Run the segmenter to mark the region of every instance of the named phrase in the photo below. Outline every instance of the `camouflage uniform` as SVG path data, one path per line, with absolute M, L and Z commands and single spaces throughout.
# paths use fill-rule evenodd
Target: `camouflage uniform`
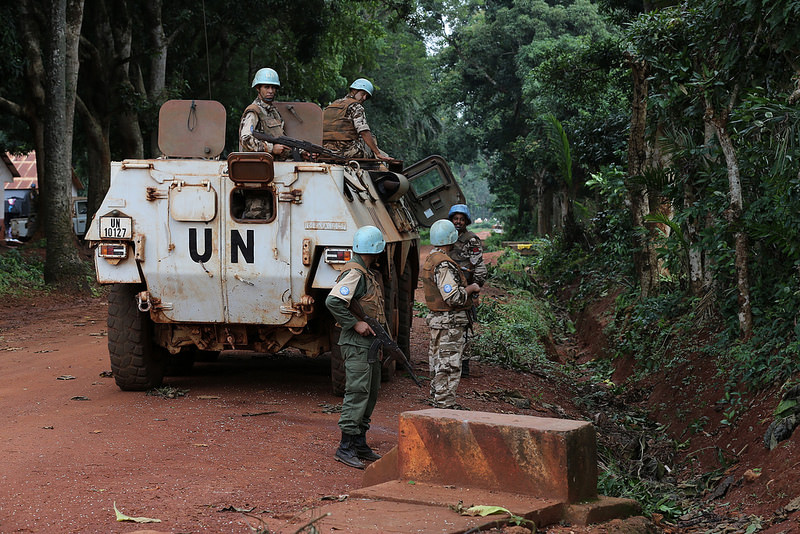
M 466 331 L 468 323 L 467 310 L 471 305 L 466 290 L 466 279 L 456 264 L 449 259 L 441 249 L 435 247 L 431 252 L 422 270 L 422 280 L 427 304 L 431 311 L 427 318 L 431 337 L 429 353 L 429 365 L 432 373 L 431 390 L 434 406 L 441 408 L 451 408 L 455 406 L 456 392 L 461 376 L 461 360 L 466 338 Z
M 374 154 L 359 133 L 371 130 L 366 120 L 364 106 L 348 96 L 331 103 L 325 110 L 325 131 L 323 135 L 323 147 L 347 158 L 373 158 Z M 350 131 L 349 139 L 343 140 L 332 140 L 330 134 L 332 126 L 336 126 L 336 122 L 343 122 L 347 125 L 340 129 Z M 331 114 L 331 110 L 346 106 L 343 115 L 338 117 Z
M 278 110 L 270 103 L 262 101 L 260 98 L 256 98 L 251 105 L 246 108 L 240 121 L 239 136 L 239 151 L 272 153 L 273 144 L 268 142 L 257 139 L 251 134 L 255 131 L 268 134 L 273 137 L 284 136 L 284 122 Z
M 465 274 L 469 283 L 476 283 L 483 288 L 488 274 L 488 270 L 483 260 L 482 249 L 482 243 L 479 237 L 474 233 L 468 230 L 459 233 L 458 239 L 449 253 L 450 257 L 455 261 Z
M 381 375 L 381 361 L 368 362 L 368 351 L 373 338 L 361 336 L 353 329 L 358 320 L 349 310 L 350 301 L 354 298 L 358 300 L 366 314 L 373 317 L 386 328 L 386 323 L 382 285 L 379 274 L 366 268 L 360 256 L 353 254 L 354 260 L 346 264 L 342 273 L 326 299 L 325 304 L 342 328 L 339 341 L 345 364 L 346 383 L 341 415 L 339 421 L 340 430 L 345 434 L 354 435 L 364 434 L 369 429 L 371 416 L 377 401 Z
M 482 249 L 482 243 L 480 239 L 475 233 L 465 229 L 465 230 L 459 233 L 458 239 L 449 253 L 450 257 L 457 263 L 466 277 L 469 283 L 477 283 L 482 288 L 488 275 L 488 270 L 483 260 Z M 472 337 L 472 328 L 467 328 L 470 332 L 463 354 L 463 360 L 468 362 L 472 357 L 473 348 Z M 468 376 L 468 371 L 469 367 L 467 363 L 464 372 L 464 376 Z M 476 319 L 473 312 L 473 320 Z

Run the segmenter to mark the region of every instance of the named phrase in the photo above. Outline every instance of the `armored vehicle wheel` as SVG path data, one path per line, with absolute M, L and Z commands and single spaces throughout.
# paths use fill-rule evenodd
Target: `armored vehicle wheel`
M 389 334 L 394 337 L 395 328 L 397 320 L 398 304 L 398 279 L 395 275 L 391 283 L 384 284 L 384 292 L 386 307 L 385 311 L 386 315 L 388 330 Z M 393 379 L 398 363 L 394 359 L 387 365 L 382 365 L 381 370 L 381 382 L 387 382 Z
M 162 383 L 164 368 L 164 350 L 153 343 L 153 326 L 149 315 L 137 309 L 136 294 L 144 288 L 140 285 L 115 284 L 109 293 L 108 326 L 108 344 L 111 366 L 116 383 L 120 389 L 128 391 L 142 391 L 158 386 Z
M 329 329 L 329 333 L 331 345 L 330 353 L 331 363 L 331 379 L 332 391 L 335 396 L 343 397 L 345 392 L 346 376 L 344 361 L 338 342 L 341 329 L 331 324 Z
M 413 283 L 413 276 L 411 262 L 406 263 L 404 271 L 399 280 L 398 299 L 398 318 L 399 324 L 397 342 L 401 349 L 406 355 L 410 363 L 412 363 L 410 347 L 410 335 L 413 318 L 414 290 Z

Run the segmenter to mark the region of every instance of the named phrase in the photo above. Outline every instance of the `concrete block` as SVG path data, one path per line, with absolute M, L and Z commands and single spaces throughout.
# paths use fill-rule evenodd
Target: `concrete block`
M 440 484 L 492 489 L 573 503 L 595 499 L 597 494 L 596 436 L 593 426 L 588 422 L 507 414 L 437 409 L 403 412 L 400 417 L 397 458 L 399 478 Z
M 597 499 L 588 502 L 573 504 L 567 506 L 564 514 L 564 520 L 573 525 L 578 526 L 584 526 L 595 523 L 601 523 L 609 521 L 613 519 L 620 519 L 640 515 L 642 511 L 640 504 L 636 501 L 628 499 L 609 497 L 600 495 Z

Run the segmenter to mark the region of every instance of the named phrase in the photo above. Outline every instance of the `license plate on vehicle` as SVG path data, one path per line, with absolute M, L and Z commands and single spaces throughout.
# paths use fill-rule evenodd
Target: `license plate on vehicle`
M 132 220 L 128 217 L 100 217 L 100 234 L 101 238 L 126 239 L 130 239 L 132 235 Z

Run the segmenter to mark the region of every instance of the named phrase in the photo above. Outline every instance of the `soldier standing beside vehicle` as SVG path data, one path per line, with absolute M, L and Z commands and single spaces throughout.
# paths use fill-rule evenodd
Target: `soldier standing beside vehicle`
M 239 151 L 264 152 L 272 154 L 275 159 L 286 160 L 292 152 L 289 147 L 279 144 L 274 144 L 257 139 L 253 136 L 253 132 L 260 132 L 275 137 L 284 136 L 284 122 L 280 114 L 273 104 L 280 82 L 277 72 L 270 68 L 262 68 L 257 71 L 252 82 L 252 87 L 256 88 L 257 95 L 255 100 L 245 110 L 241 118 L 239 132 Z
M 449 254 L 461 269 L 469 283 L 476 283 L 482 288 L 489 273 L 483 260 L 482 243 L 479 237 L 473 232 L 469 231 L 467 227 L 472 221 L 469 209 L 465 204 L 456 204 L 450 208 L 448 218 L 454 225 L 458 232 L 458 238 Z M 470 377 L 470 355 L 468 347 L 464 352 L 464 358 L 462 364 L 462 377 Z M 472 328 L 472 323 L 477 319 L 474 305 L 470 311 L 470 331 Z
M 365 315 L 375 318 L 385 328 L 387 324 L 384 305 L 383 286 L 380 274 L 369 268 L 386 246 L 381 230 L 374 226 L 363 226 L 356 231 L 353 241 L 353 259 L 347 263 L 325 301 L 325 305 L 342 328 L 339 343 L 345 367 L 346 383 L 341 415 L 338 423 L 341 431 L 341 442 L 335 454 L 335 459 L 349 466 L 364 470 L 365 466 L 361 460 L 376 460 L 381 458 L 367 445 L 366 436 L 377 399 L 381 376 L 381 363 L 379 359 L 373 362 L 368 361 L 368 352 L 375 334 L 367 323 L 359 320 L 349 309 L 352 298 L 356 299 Z
M 429 354 L 429 364 L 432 370 L 431 392 L 434 406 L 440 408 L 459 408 L 455 402 L 456 390 L 460 380 L 462 360 L 469 320 L 467 312 L 472 306 L 472 296 L 480 292 L 481 288 L 477 283 L 469 283 L 461 269 L 448 255 L 457 241 L 458 233 L 453 223 L 448 220 L 439 220 L 432 225 L 430 233 L 431 244 L 435 246 L 428 256 L 422 268 L 421 274 L 427 307 L 431 310 L 427 320 L 431 336 Z
M 363 103 L 372 96 L 374 89 L 371 82 L 363 78 L 359 78 L 352 83 L 348 95 L 333 102 L 325 108 L 323 118 L 323 147 L 346 158 L 375 158 L 386 161 L 394 159 L 379 149 L 366 120 Z

